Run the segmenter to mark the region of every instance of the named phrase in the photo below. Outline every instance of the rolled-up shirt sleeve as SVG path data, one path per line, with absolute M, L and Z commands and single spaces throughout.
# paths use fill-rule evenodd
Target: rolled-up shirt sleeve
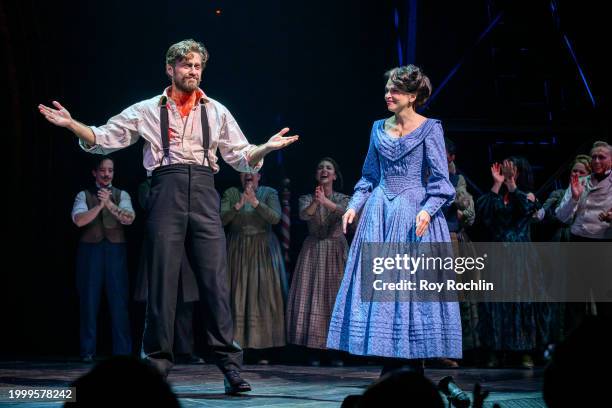
M 237 171 L 242 172 L 254 173 L 260 170 L 263 165 L 263 158 L 254 166 L 249 165 L 250 154 L 257 146 L 249 143 L 235 119 L 227 109 L 224 109 L 219 139 L 219 149 L 224 160 Z
M 85 191 L 81 191 L 76 195 L 71 214 L 72 221 L 75 223 L 76 215 L 89 211 L 86 201 Z
M 99 154 L 108 154 L 134 144 L 139 139 L 139 125 L 142 119 L 141 110 L 138 103 L 127 108 L 119 114 L 110 118 L 106 124 L 98 127 L 94 126 L 89 126 L 93 132 L 95 137 L 95 143 L 92 147 L 81 140 L 79 142 L 82 149 L 90 153 Z
M 135 213 L 132 205 L 131 198 L 127 192 L 125 191 L 121 191 L 120 200 L 120 202 L 118 206 L 120 209 Z

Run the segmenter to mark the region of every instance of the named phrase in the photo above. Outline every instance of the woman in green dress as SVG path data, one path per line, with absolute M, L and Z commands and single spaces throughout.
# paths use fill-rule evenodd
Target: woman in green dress
M 280 204 L 277 191 L 272 188 L 259 185 L 261 174 L 241 173 L 242 190 L 234 187 L 225 190 L 221 203 L 221 216 L 223 224 L 227 227 L 228 271 L 232 311 L 234 323 L 234 338 L 243 348 L 261 350 L 286 345 L 285 332 L 284 300 L 286 296 L 286 276 L 280 243 L 270 227 L 280 221 L 281 213 Z M 268 363 L 260 352 L 260 363 Z

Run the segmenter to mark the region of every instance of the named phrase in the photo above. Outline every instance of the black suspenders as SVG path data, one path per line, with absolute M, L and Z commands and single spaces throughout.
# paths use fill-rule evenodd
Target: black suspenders
M 162 163 L 159 164 L 163 166 L 163 161 L 165 158 L 169 158 L 169 121 L 167 103 L 167 97 L 163 96 L 161 100 L 160 109 L 160 134 L 163 148 L 163 152 Z
M 162 164 L 164 159 L 167 158 L 169 164 L 169 153 L 170 149 L 169 144 L 169 120 L 167 104 L 167 97 L 163 96 L 161 100 L 160 109 L 160 135 L 161 135 L 163 151 Z M 210 168 L 210 164 L 208 156 L 208 151 L 210 147 L 210 132 L 207 113 L 203 99 L 200 103 L 201 117 L 201 123 L 204 152 L 207 165 Z
M 210 164 L 208 158 L 208 150 L 210 147 L 210 131 L 208 119 L 207 112 L 203 99 L 202 99 L 200 104 L 201 116 L 201 124 L 203 135 L 202 133 L 203 144 L 205 155 L 206 160 L 210 168 Z

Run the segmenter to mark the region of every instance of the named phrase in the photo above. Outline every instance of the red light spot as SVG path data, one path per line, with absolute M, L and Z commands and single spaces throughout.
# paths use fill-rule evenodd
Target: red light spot
M 218 15 L 218 16 L 222 14 L 222 10 L 221 9 L 217 9 L 216 11 L 215 9 L 215 14 Z

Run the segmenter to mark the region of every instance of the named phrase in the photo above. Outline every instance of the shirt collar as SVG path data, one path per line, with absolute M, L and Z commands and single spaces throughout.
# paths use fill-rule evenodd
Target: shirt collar
M 172 87 L 168 86 L 169 87 L 165 88 L 162 94 L 158 103 L 160 105 L 164 104 L 162 103 L 167 103 L 171 100 L 170 95 Z M 196 89 L 197 100 L 198 100 L 200 104 L 206 103 L 210 101 L 209 99 L 201 88 Z

